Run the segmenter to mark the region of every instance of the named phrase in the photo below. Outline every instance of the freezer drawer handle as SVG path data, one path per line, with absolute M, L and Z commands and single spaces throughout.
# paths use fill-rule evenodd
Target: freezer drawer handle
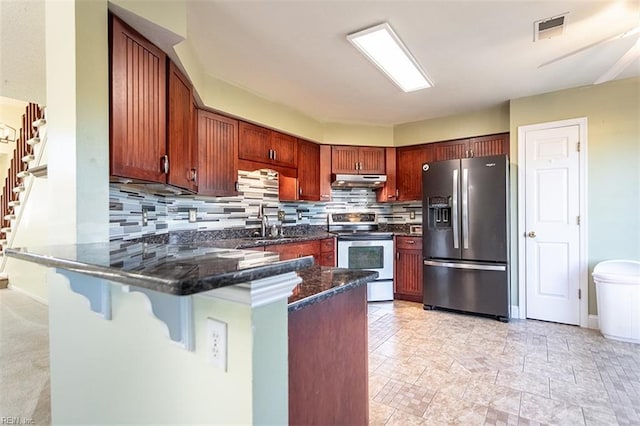
M 478 265 L 461 263 L 445 262 L 439 262 L 427 260 L 424 260 L 424 265 L 431 266 L 437 266 L 449 268 L 468 269 L 476 270 L 497 271 L 506 271 L 506 266 L 502 265 Z

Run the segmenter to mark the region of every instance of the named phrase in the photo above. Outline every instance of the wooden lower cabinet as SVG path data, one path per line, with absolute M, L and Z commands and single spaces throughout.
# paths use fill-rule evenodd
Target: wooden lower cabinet
M 398 299 L 418 302 L 422 302 L 423 298 L 423 269 L 422 246 L 422 238 L 418 237 L 396 236 L 396 255 L 394 285 L 394 298 Z
M 289 357 L 289 425 L 368 425 L 368 351 L 366 285 L 362 285 L 289 313 L 288 329 Z
M 327 266 L 331 267 L 335 266 L 335 238 L 328 238 L 328 239 L 309 241 L 281 244 L 265 246 L 265 250 L 279 253 L 281 260 L 286 260 L 313 255 L 315 263 L 321 266 Z
M 266 246 L 264 250 L 280 253 L 280 260 L 287 260 L 301 257 L 310 256 L 310 255 L 314 257 L 314 262 L 319 264 L 321 251 L 320 248 L 320 243 L 319 239 L 314 241 L 310 241 L 272 245 Z
M 321 248 L 319 264 L 320 266 L 335 267 L 336 265 L 336 255 L 335 238 L 330 238 L 326 239 L 320 240 L 320 250 Z

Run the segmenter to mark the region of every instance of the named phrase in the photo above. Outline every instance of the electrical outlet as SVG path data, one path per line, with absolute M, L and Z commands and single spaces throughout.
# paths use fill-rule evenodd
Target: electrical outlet
M 191 223 L 193 223 L 197 221 L 197 209 L 189 209 L 188 214 L 188 221 Z
M 415 220 L 416 215 L 415 211 L 410 211 L 409 216 L 409 218 L 413 220 L 414 218 Z
M 278 220 L 282 221 L 285 220 L 285 211 L 281 210 L 279 210 L 278 213 Z
M 146 208 L 142 208 L 142 226 L 147 226 L 148 224 L 148 209 Z
M 213 366 L 220 369 L 225 372 L 227 371 L 227 324 L 224 322 L 210 318 L 207 318 L 207 356 L 209 365 Z

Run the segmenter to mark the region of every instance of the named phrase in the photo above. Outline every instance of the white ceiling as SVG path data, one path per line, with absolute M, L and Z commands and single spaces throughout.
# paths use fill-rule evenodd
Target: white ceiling
M 188 4 L 188 36 L 206 72 L 271 100 L 290 106 L 322 121 L 352 122 L 390 125 L 475 110 L 499 104 L 508 100 L 577 86 L 590 85 L 616 62 L 637 40 L 638 36 L 608 42 L 542 68 L 538 65 L 574 50 L 636 26 L 640 23 L 640 1 L 433 1 L 295 0 L 285 1 L 264 0 L 260 1 L 195 1 Z M 436 87 L 412 93 L 403 93 L 367 61 L 346 39 L 347 34 L 385 21 L 389 22 L 434 82 Z M 533 42 L 533 22 L 560 14 L 569 11 L 566 32 L 562 37 Z M 636 60 L 618 79 L 640 75 L 640 62 Z
M 640 23 L 640 0 L 588 1 L 504 0 L 500 1 L 366 0 L 188 0 L 188 38 L 206 72 L 273 101 L 289 106 L 321 121 L 389 125 L 466 112 L 500 104 L 511 99 L 591 84 L 615 63 L 638 39 L 638 35 L 605 43 L 542 68 L 538 65 L 581 47 L 622 32 Z M 44 0 L 0 0 L 0 95 L 45 104 L 44 17 Z M 346 39 L 347 34 L 384 21 L 389 22 L 433 80 L 436 87 L 411 93 L 403 93 L 367 61 Z M 533 22 L 569 11 L 566 35 L 533 43 Z M 618 78 L 640 76 L 640 61 L 636 60 Z

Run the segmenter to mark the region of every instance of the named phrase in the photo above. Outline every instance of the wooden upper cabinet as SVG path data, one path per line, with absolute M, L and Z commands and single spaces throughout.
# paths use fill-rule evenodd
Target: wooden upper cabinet
M 197 134 L 198 146 L 198 184 L 199 194 L 214 196 L 228 196 L 237 195 L 238 149 L 238 121 L 233 119 L 206 111 L 198 110 L 197 120 L 198 124 Z
M 339 174 L 383 174 L 386 172 L 385 163 L 385 148 L 379 147 L 365 147 L 343 146 L 332 146 L 332 173 Z
M 298 198 L 301 200 L 316 201 L 320 201 L 320 145 L 315 143 L 298 139 Z
M 167 182 L 172 185 L 197 192 L 198 147 L 194 131 L 195 107 L 193 103 L 193 93 L 191 83 L 180 71 L 173 62 L 169 62 L 168 69 L 168 97 L 167 120 L 167 143 L 169 159 L 169 170 Z
M 239 150 L 238 154 L 239 158 L 251 161 L 264 162 L 268 162 L 270 156 L 269 152 L 271 141 L 271 130 L 259 126 L 244 122 L 239 122 Z
M 509 133 L 498 134 L 471 138 L 469 141 L 469 153 L 471 157 L 478 157 L 498 155 L 508 155 L 510 147 L 509 144 Z
M 351 173 L 357 173 L 358 169 L 358 164 L 359 158 L 358 147 L 348 146 L 331 146 L 331 167 L 332 173 L 338 174 Z
M 284 134 L 259 126 L 244 122 L 240 122 L 239 133 L 239 158 L 245 160 L 262 163 L 295 168 L 297 165 L 297 138 Z
M 423 145 L 400 147 L 396 149 L 396 177 L 398 193 L 397 201 L 422 200 L 422 164 L 434 161 L 435 157 L 433 148 L 433 144 L 423 144 Z
M 376 191 L 377 193 L 377 202 L 391 202 L 396 201 L 398 196 L 397 182 L 396 175 L 397 177 L 396 166 L 397 165 L 396 158 L 396 148 L 390 147 L 385 149 L 385 157 L 386 167 L 385 165 L 387 180 L 384 186 Z
M 111 14 L 111 52 L 110 171 L 111 175 L 154 182 L 166 183 L 165 162 L 167 151 L 166 125 L 167 121 L 166 108 L 166 55 L 159 49 L 135 31 Z
M 331 201 L 331 172 L 332 174 L 331 165 L 331 145 L 320 145 L 320 160 L 319 164 L 320 170 L 319 184 L 320 198 L 321 201 Z
M 468 145 L 469 139 L 461 139 L 436 143 L 432 145 L 434 150 L 435 161 L 440 161 L 447 160 L 464 158 L 468 157 Z
M 360 147 L 359 150 L 360 163 L 359 174 L 386 174 L 385 153 L 386 149 L 377 147 Z
M 435 157 L 437 161 L 443 160 L 478 157 L 506 154 L 509 153 L 509 133 L 502 133 L 491 135 L 434 143 Z
M 271 144 L 272 156 L 270 163 L 287 167 L 297 167 L 298 153 L 298 141 L 295 137 L 274 131 L 271 131 Z

